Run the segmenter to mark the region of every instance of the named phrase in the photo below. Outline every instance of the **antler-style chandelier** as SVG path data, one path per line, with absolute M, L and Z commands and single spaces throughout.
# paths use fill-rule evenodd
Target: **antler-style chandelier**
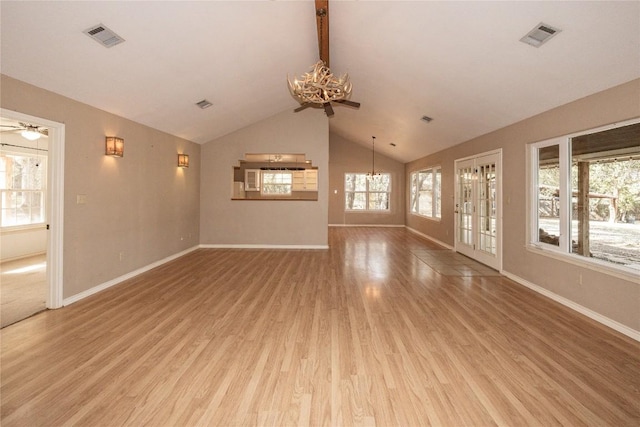
M 327 102 L 343 100 L 349 97 L 351 93 L 352 87 L 348 74 L 344 74 L 340 79 L 335 77 L 323 61 L 318 61 L 310 70 L 299 78 L 294 78 L 293 84 L 288 77 L 289 89 L 292 95 L 300 100 L 301 103 L 327 104 Z

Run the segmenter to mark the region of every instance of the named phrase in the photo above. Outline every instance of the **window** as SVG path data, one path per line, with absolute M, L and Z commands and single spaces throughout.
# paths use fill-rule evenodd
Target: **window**
M 531 148 L 532 173 L 531 180 L 534 186 L 532 190 L 531 243 L 581 257 L 580 259 L 596 259 L 609 265 L 634 269 L 640 264 L 640 181 L 640 123 L 634 123 L 533 144 Z
M 391 179 L 390 174 L 384 173 L 372 176 L 362 173 L 347 173 L 345 176 L 345 209 L 349 211 L 388 211 L 390 205 Z
M 0 157 L 0 227 L 18 226 L 44 223 L 45 219 L 46 167 L 46 160 L 41 157 L 27 154 L 1 152 Z
M 431 218 L 441 218 L 441 167 L 435 167 L 411 173 L 411 213 Z
M 273 195 L 277 196 L 284 195 L 291 195 L 292 185 L 292 173 L 287 171 L 262 171 L 261 175 L 262 181 L 262 195 Z

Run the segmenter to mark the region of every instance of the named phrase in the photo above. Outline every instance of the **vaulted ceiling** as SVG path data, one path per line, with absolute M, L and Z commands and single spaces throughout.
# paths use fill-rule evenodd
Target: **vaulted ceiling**
M 468 1 L 330 1 L 330 34 L 331 70 L 338 75 L 349 72 L 353 85 L 352 99 L 363 104 L 359 110 L 338 106 L 329 122 L 331 132 L 367 146 L 375 134 L 376 150 L 405 163 L 591 94 L 640 77 L 640 1 L 580 1 Z M 314 1 L 87 1 L 1 1 L 1 73 L 144 124 L 199 143 L 207 142 L 280 112 L 300 106 L 289 94 L 285 77 L 303 74 L 319 59 Z M 541 22 L 563 30 L 539 49 L 518 40 Z M 105 49 L 82 32 L 101 22 L 127 41 Z M 201 111 L 195 103 L 205 98 L 214 104 Z M 323 109 L 308 109 L 297 114 L 324 114 Z M 429 125 L 419 119 L 424 115 L 434 118 Z

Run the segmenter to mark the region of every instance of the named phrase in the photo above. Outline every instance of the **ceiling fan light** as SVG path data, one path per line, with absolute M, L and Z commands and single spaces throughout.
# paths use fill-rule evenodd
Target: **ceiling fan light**
M 31 128 L 29 128 L 22 131 L 21 132 L 21 136 L 26 139 L 32 141 L 34 141 L 40 138 L 41 136 L 40 132 Z

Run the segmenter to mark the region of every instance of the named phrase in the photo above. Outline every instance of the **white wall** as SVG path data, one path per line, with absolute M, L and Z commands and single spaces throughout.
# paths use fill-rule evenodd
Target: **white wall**
M 328 119 L 321 111 L 310 109 L 297 113 L 292 112 L 293 108 L 206 144 L 202 146 L 200 217 L 200 243 L 204 245 L 263 245 L 326 246 L 328 242 L 328 164 L 329 141 Z M 318 178 L 319 188 L 317 201 L 297 201 L 231 200 L 232 176 L 232 167 L 237 165 L 246 153 L 296 153 L 305 154 L 307 160 L 311 160 L 313 165 L 318 167 Z

